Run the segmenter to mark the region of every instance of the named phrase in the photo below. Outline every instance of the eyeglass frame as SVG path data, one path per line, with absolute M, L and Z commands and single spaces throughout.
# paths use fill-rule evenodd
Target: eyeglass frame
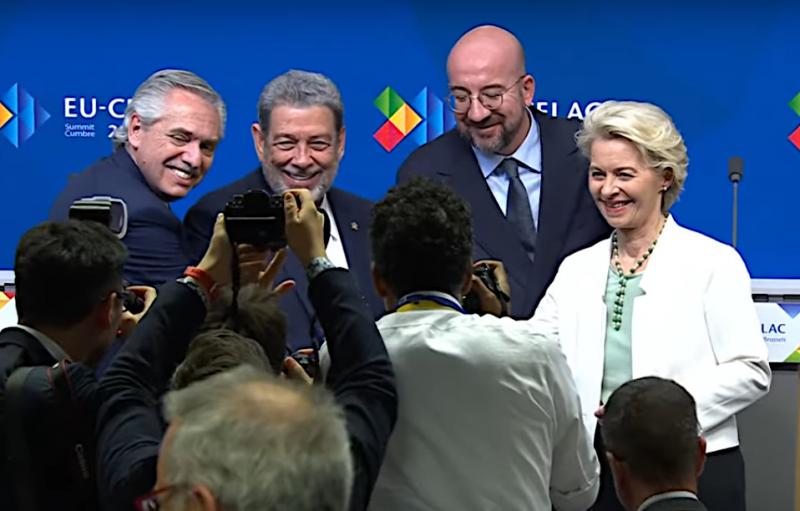
M 502 107 L 504 98 L 504 96 L 529 75 L 525 73 L 500 93 L 496 95 L 500 102 L 497 106 L 491 107 L 487 106 L 482 98 L 487 94 L 484 92 L 479 92 L 476 94 L 465 94 L 469 100 L 465 109 L 463 110 L 458 110 L 454 107 L 453 102 L 455 96 L 451 90 L 447 97 L 447 102 L 448 106 L 454 113 L 461 114 L 468 113 L 472 105 L 473 100 L 477 98 L 481 105 L 486 109 L 490 111 L 495 111 Z
M 116 294 L 119 298 L 122 304 L 122 312 L 128 312 L 128 303 L 131 296 L 135 294 L 135 293 L 126 289 L 129 285 L 127 281 L 123 281 L 120 289 L 111 289 L 99 300 L 101 303 L 108 299 L 111 293 Z

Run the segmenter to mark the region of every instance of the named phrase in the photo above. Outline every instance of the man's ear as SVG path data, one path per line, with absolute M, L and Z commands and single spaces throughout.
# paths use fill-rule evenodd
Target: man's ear
M 339 162 L 343 158 L 345 150 L 346 134 L 346 130 L 344 126 L 340 130 L 338 136 L 337 159 Z
M 522 79 L 521 87 L 523 95 L 524 100 L 526 105 L 532 105 L 535 92 L 535 79 L 529 74 Z
M 138 113 L 134 112 L 131 117 L 128 127 L 128 142 L 133 149 L 135 150 L 139 148 L 141 141 L 141 135 L 144 128 L 141 118 Z
M 695 465 L 697 477 L 700 477 L 703 471 L 706 459 L 706 455 L 707 443 L 704 437 L 700 436 L 698 439 L 697 454 Z
M 116 302 L 119 298 L 115 292 L 110 292 L 105 299 L 97 304 L 93 312 L 94 322 L 97 327 L 101 329 L 105 329 L 111 326 L 115 320 L 115 312 Z
M 251 128 L 251 132 L 253 140 L 255 150 L 257 154 L 259 161 L 264 161 L 265 143 L 265 135 L 262 130 L 260 124 L 256 122 L 252 124 Z
M 372 283 L 375 290 L 379 297 L 386 298 L 389 293 L 388 287 L 379 272 L 374 262 L 372 262 L 370 267 Z
M 221 507 L 219 506 L 215 497 L 209 488 L 204 485 L 200 484 L 192 487 L 191 504 L 188 509 L 202 511 L 221 511 Z
M 472 287 L 472 280 L 473 276 L 472 267 L 470 264 L 467 271 L 464 276 L 461 287 L 461 295 L 456 297 L 460 299 L 468 294 Z

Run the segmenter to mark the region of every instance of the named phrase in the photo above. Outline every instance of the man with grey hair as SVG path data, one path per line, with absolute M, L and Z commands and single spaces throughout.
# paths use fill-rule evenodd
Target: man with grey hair
M 243 367 L 221 373 L 166 396 L 166 413 L 170 423 L 160 452 L 156 488 L 173 493 L 164 496 L 162 509 L 172 509 L 168 504 L 184 502 L 184 506 L 173 509 L 232 510 L 267 510 L 290 509 L 300 511 L 325 510 L 334 511 L 347 509 L 353 476 L 353 466 L 344 418 L 331 393 L 321 387 L 290 383 L 250 367 Z M 196 507 L 185 506 L 192 501 Z
M 366 301 L 375 316 L 383 312 L 382 302 L 373 291 L 369 269 L 370 261 L 367 229 L 371 207 L 371 202 L 332 186 L 345 150 L 344 109 L 339 91 L 331 79 L 319 73 L 291 70 L 274 79 L 265 86 L 258 101 L 258 120 L 251 128 L 255 151 L 261 164 L 258 168 L 241 178 L 206 195 L 190 209 L 184 220 L 187 245 L 195 260 L 204 253 L 211 234 L 215 216 L 233 196 L 251 190 L 263 190 L 270 194 L 278 194 L 292 188 L 309 190 L 318 208 L 325 211 L 330 220 L 331 233 L 327 248 L 330 259 L 336 266 L 351 269 Z M 289 319 L 288 341 L 293 349 L 317 346 L 322 340 L 312 307 L 306 296 L 307 284 L 302 267 L 296 257 L 290 253 L 279 279 L 295 279 L 297 286 L 282 299 L 281 304 Z
M 63 220 L 67 218 L 71 204 L 78 199 L 100 196 L 111 197 L 124 205 L 119 234 L 130 252 L 125 268 L 125 279 L 134 284 L 156 285 L 180 276 L 189 262 L 183 243 L 181 222 L 170 209 L 170 202 L 183 197 L 202 180 L 212 163 L 216 147 L 223 135 L 227 109 L 219 94 L 204 80 L 190 71 L 165 69 L 152 74 L 137 89 L 127 107 L 124 122 L 113 135 L 115 149 L 112 155 L 97 162 L 78 174 L 71 175 L 66 187 L 56 199 L 49 216 L 51 220 Z

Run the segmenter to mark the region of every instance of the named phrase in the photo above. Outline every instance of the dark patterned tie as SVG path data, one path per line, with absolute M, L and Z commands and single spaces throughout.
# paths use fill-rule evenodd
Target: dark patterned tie
M 535 253 L 536 233 L 536 227 L 534 223 L 527 191 L 520 177 L 517 161 L 511 158 L 503 159 L 499 167 L 510 177 L 507 199 L 506 215 L 508 220 L 514 227 L 530 260 L 533 261 Z

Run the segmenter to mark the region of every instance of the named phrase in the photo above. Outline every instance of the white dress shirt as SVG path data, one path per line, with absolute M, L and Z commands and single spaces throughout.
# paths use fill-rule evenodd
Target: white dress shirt
M 539 215 L 541 188 L 542 170 L 541 143 L 538 125 L 530 111 L 527 110 L 531 124 L 527 135 L 520 147 L 512 155 L 502 155 L 495 153 L 486 153 L 473 146 L 472 148 L 483 176 L 500 210 L 506 215 L 507 211 L 507 199 L 510 182 L 510 177 L 504 172 L 496 172 L 497 168 L 504 159 L 513 157 L 519 164 L 519 175 L 526 189 L 535 226 L 539 227 Z
M 679 498 L 686 498 L 696 500 L 698 500 L 697 495 L 689 491 L 670 491 L 651 496 L 643 502 L 637 509 L 637 511 L 644 511 L 653 504 L 665 500 Z
M 349 269 L 348 261 L 346 255 L 344 247 L 334 215 L 326 193 L 323 200 L 320 208 L 326 212 L 330 220 L 330 238 L 326 247 L 326 253 L 329 260 L 338 267 Z
M 491 316 L 467 315 L 447 308 L 390 313 L 377 322 L 393 364 L 399 399 L 398 417 L 368 509 L 377 511 L 466 510 L 551 510 L 551 504 L 560 510 L 586 510 L 597 496 L 599 467 L 588 432 L 582 422 L 579 399 L 564 356 L 556 343 L 534 332 L 527 323 Z

